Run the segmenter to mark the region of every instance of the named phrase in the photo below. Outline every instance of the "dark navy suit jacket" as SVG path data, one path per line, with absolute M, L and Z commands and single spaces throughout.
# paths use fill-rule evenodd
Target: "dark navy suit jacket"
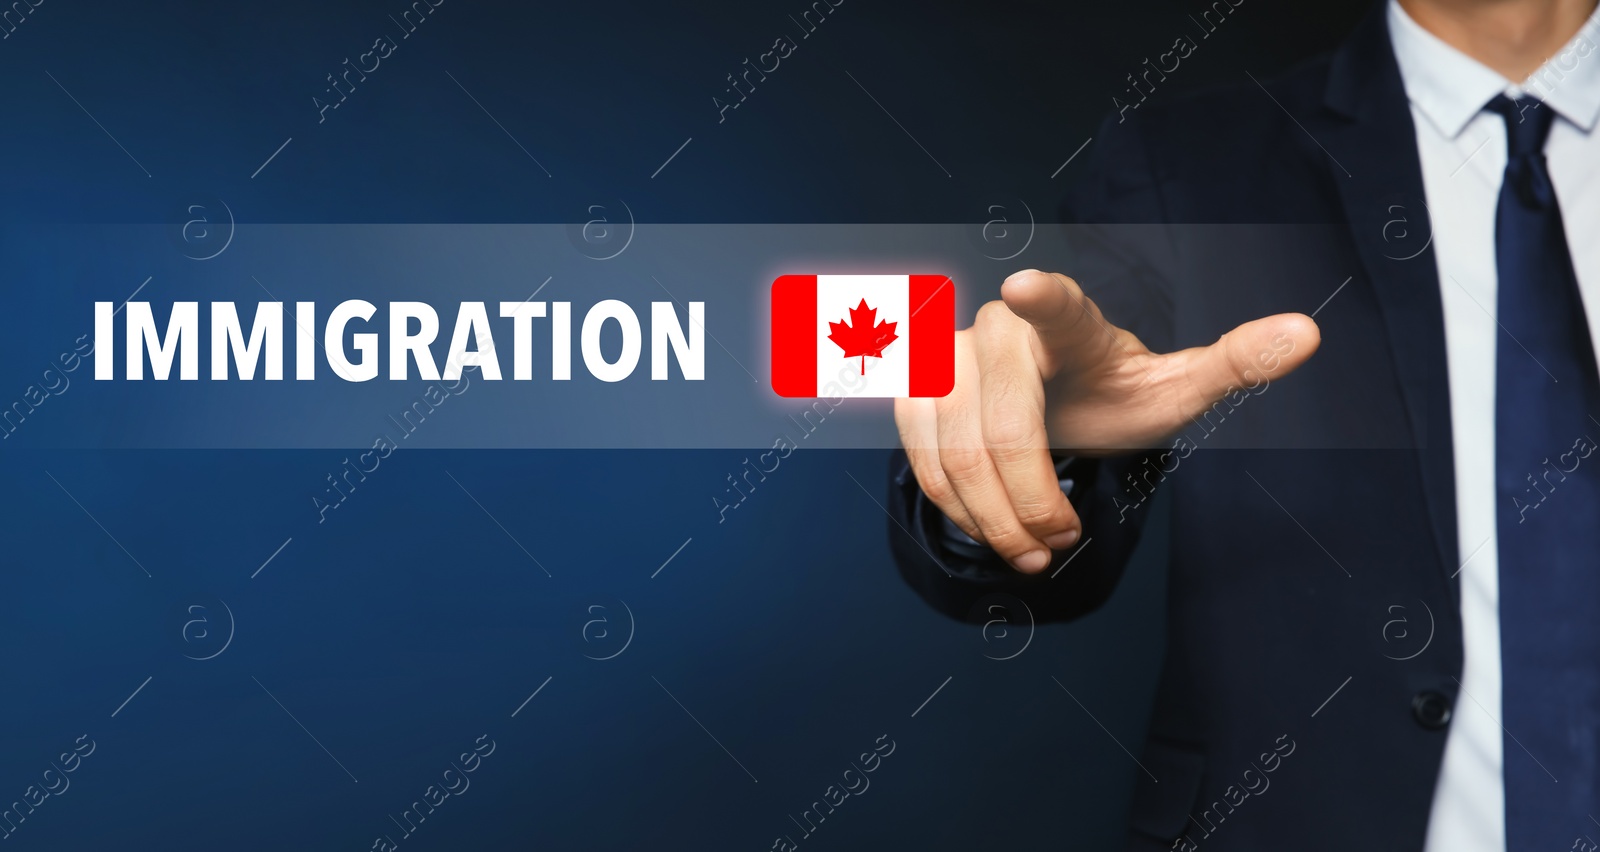
M 1132 329 L 1156 352 L 1207 343 L 1240 322 L 1277 312 L 1317 310 L 1323 347 L 1297 374 L 1233 395 L 1185 434 L 1195 449 L 1075 461 L 1071 497 L 1085 523 L 1085 538 L 1056 575 L 1018 575 L 985 551 L 954 547 L 898 453 L 891 469 L 893 509 L 900 524 L 889 527 L 900 571 L 915 590 L 943 613 L 967 620 L 982 596 L 1002 591 L 1025 600 L 1038 619 L 1070 619 L 1093 610 L 1112 594 L 1154 495 L 1172 500 L 1165 662 L 1142 762 L 1157 779 L 1141 775 L 1131 814 L 1131 848 L 1420 850 L 1462 667 L 1454 486 L 1443 317 L 1412 119 L 1379 3 L 1337 53 L 1270 81 L 1162 103 L 1159 93 L 1108 121 L 1095 136 L 1092 171 L 1066 208 L 1081 250 L 1063 263 L 1117 324 Z

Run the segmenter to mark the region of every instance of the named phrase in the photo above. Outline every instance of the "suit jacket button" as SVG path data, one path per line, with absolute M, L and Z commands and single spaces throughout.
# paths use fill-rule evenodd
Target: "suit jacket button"
M 1452 713 L 1450 700 L 1439 691 L 1425 690 L 1415 695 L 1412 701 L 1412 711 L 1417 722 L 1426 729 L 1436 730 L 1445 728 L 1449 723 Z

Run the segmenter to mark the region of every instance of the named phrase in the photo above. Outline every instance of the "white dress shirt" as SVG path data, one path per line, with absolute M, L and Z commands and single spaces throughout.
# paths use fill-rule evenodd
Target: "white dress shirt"
M 1495 486 L 1495 377 L 1497 346 L 1517 346 L 1497 324 L 1495 221 L 1499 192 L 1507 157 L 1503 118 L 1482 108 L 1497 94 L 1536 96 L 1557 113 L 1544 152 L 1561 211 L 1591 334 L 1600 327 L 1600 133 L 1594 133 L 1600 113 L 1600 13 L 1592 16 L 1572 41 L 1522 84 L 1515 84 L 1426 31 L 1390 0 L 1388 18 L 1393 46 L 1413 116 L 1438 269 L 1444 316 L 1453 437 L 1459 550 L 1464 564 L 1459 570 L 1465 664 L 1430 815 L 1426 852 L 1505 851 L 1502 711 Z

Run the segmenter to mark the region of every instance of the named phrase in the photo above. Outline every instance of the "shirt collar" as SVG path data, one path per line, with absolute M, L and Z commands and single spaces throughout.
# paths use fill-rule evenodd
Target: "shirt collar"
M 1495 95 L 1504 93 L 1514 97 L 1524 93 L 1533 95 L 1586 133 L 1592 131 L 1600 117 L 1600 30 L 1600 10 L 1593 14 L 1575 36 L 1519 86 L 1419 26 L 1394 0 L 1389 0 L 1387 11 L 1391 42 L 1409 100 L 1448 138 L 1455 138 Z
M 1593 131 L 1600 117 L 1600 54 L 1600 9 L 1596 10 L 1568 43 L 1528 78 L 1509 92 L 1513 96 L 1524 93 L 1537 97 L 1568 121 L 1588 133 Z

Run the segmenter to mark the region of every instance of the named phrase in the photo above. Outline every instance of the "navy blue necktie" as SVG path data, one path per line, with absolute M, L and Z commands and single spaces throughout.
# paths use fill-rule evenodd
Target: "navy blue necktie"
M 1509 153 L 1496 215 L 1497 317 L 1503 329 L 1496 346 L 1495 458 L 1502 669 L 1503 757 L 1508 850 L 1567 849 L 1576 836 L 1597 831 L 1588 814 L 1600 814 L 1597 784 L 1600 779 L 1600 515 L 1600 455 L 1592 455 L 1600 429 L 1600 378 L 1560 212 L 1542 151 L 1555 114 L 1536 99 L 1496 97 L 1487 108 L 1504 116 Z

